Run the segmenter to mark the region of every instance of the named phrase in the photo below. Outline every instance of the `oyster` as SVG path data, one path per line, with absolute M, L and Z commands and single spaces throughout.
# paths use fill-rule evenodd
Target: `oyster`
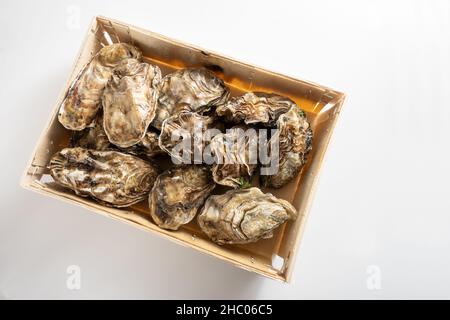
M 266 126 L 271 127 L 275 126 L 276 122 L 280 115 L 288 111 L 292 107 L 297 105 L 293 101 L 288 98 L 274 94 L 271 94 L 259 92 L 248 92 L 241 96 L 232 98 L 226 103 L 216 108 L 217 115 L 224 117 L 227 122 L 238 123 L 244 122 L 246 124 L 260 123 Z
M 118 207 L 126 207 L 141 201 L 145 199 L 150 191 L 158 174 L 156 168 L 150 164 L 134 156 L 114 151 L 96 151 L 77 147 L 75 148 L 67 148 L 55 154 L 51 159 L 49 164 L 50 174 L 57 183 L 72 190 L 78 195 L 85 196 L 89 196 L 107 205 Z
M 110 142 L 103 128 L 103 117 L 100 111 L 100 113 L 95 119 L 91 127 L 88 127 L 81 131 L 73 131 L 70 144 L 73 147 L 80 147 L 88 149 L 92 149 L 102 151 L 109 149 L 111 146 Z
M 163 121 L 170 116 L 176 115 L 183 110 L 191 111 L 200 113 L 209 110 L 212 106 L 216 106 L 225 102 L 229 96 L 229 90 L 225 85 L 223 81 L 212 72 L 206 69 L 195 69 L 189 68 L 176 71 L 163 77 L 155 118 L 152 124 L 158 129 L 161 129 Z
M 260 179 L 263 186 L 266 187 L 280 188 L 295 177 L 296 177 L 307 160 L 307 156 L 312 148 L 312 141 L 313 133 L 305 114 L 299 107 L 294 106 L 287 112 L 279 117 L 277 121 L 277 130 L 275 134 L 269 142 L 268 150 L 271 150 L 272 143 L 278 143 L 279 155 L 278 169 L 276 173 L 272 175 L 261 175 Z
M 149 202 L 150 214 L 157 225 L 162 228 L 176 230 L 182 225 L 189 223 L 195 216 L 209 194 L 214 189 L 215 185 L 211 178 L 210 170 L 205 166 L 190 165 L 190 166 L 176 167 L 168 170 L 159 175 L 149 195 Z
M 165 152 L 159 147 L 158 140 L 159 136 L 158 133 L 151 131 L 147 131 L 143 138 L 136 144 L 130 147 L 126 148 L 119 148 L 123 151 L 130 154 L 147 158 L 151 158 L 158 155 L 165 154 Z
M 296 218 L 297 214 L 296 210 L 289 202 L 277 198 L 270 193 L 264 194 L 259 188 L 253 187 L 248 189 L 237 189 L 231 190 L 221 195 L 212 195 L 207 199 L 203 208 L 198 217 L 198 222 L 203 232 L 213 241 L 219 244 L 242 244 L 254 242 L 260 239 L 265 239 L 273 236 L 273 231 L 287 220 Z
M 69 89 L 67 95 L 61 105 L 58 116 L 60 123 L 66 128 L 72 130 L 82 130 L 91 124 L 100 108 L 100 104 L 104 89 L 114 69 L 122 60 L 130 58 L 140 59 L 142 54 L 137 48 L 131 45 L 123 43 L 117 43 L 102 48 L 83 69 L 74 81 Z
M 135 59 L 129 59 L 122 62 L 115 70 L 104 91 L 102 103 L 104 115 L 104 129 L 111 143 L 123 148 L 129 147 L 139 142 L 144 136 L 148 127 L 155 115 L 156 104 L 161 78 L 161 73 L 160 68 L 146 63 L 142 63 Z
M 216 128 L 215 118 L 210 116 L 203 116 L 193 112 L 183 111 L 178 114 L 169 118 L 164 121 L 159 138 L 159 144 L 160 148 L 170 154 L 175 163 L 180 164 L 180 163 L 189 164 L 194 162 L 198 164 L 202 162 L 203 149 L 205 148 L 205 143 L 204 134 L 206 130 Z
M 159 134 L 152 131 L 147 131 L 143 138 L 136 144 L 130 147 L 124 148 L 118 148 L 111 144 L 103 128 L 103 117 L 101 113 L 95 120 L 92 127 L 88 127 L 81 131 L 74 131 L 72 136 L 70 145 L 73 147 L 82 147 L 88 149 L 92 149 L 100 151 L 118 149 L 124 152 L 148 159 L 158 155 L 165 154 L 165 152 L 159 147 L 158 140 Z
M 245 186 L 249 184 L 254 171 L 257 166 L 257 146 L 258 138 L 255 130 L 242 126 L 237 126 L 226 130 L 226 133 L 221 133 L 216 135 L 211 139 L 210 148 L 215 160 L 212 166 L 212 173 L 214 181 L 219 184 L 236 188 Z

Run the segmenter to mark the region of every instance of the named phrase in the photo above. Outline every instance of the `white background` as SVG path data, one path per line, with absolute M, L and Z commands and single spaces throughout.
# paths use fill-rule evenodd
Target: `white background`
M 130 1 L 10 1 L 0 3 L 1 200 L 0 205 L 0 298 L 360 298 L 364 299 L 395 298 L 450 298 L 450 150 L 450 5 L 448 1 L 236 1 Z M 92 17 L 98 14 L 108 16 L 245 61 L 276 71 L 323 84 L 344 92 L 348 95 L 322 170 L 320 181 L 295 268 L 293 283 L 288 285 L 266 279 L 121 223 L 90 213 L 85 209 L 20 189 L 19 179 L 69 73 L 79 47 Z M 81 269 L 81 290 L 69 290 L 66 285 L 68 265 L 79 265 Z M 378 273 L 381 287 L 376 290 L 366 284 L 374 269 Z

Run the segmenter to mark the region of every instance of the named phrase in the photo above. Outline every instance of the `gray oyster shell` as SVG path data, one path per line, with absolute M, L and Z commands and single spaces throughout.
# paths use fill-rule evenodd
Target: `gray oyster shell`
M 149 125 L 155 116 L 157 100 L 161 78 L 161 72 L 159 67 L 145 63 L 142 63 L 135 59 L 129 59 L 124 61 L 116 68 L 103 93 L 103 99 L 104 129 L 111 143 L 119 147 L 124 148 L 137 144 L 144 136 Z
M 201 113 L 208 110 L 213 106 L 219 105 L 225 102 L 229 96 L 229 90 L 225 85 L 223 81 L 212 72 L 204 68 L 198 69 L 189 68 L 182 69 L 167 75 L 163 78 L 155 118 L 152 124 L 158 129 L 161 129 L 163 121 L 171 116 L 176 115 L 183 110 Z
M 125 43 L 117 43 L 102 48 L 83 69 L 71 85 L 67 94 L 60 107 L 58 117 L 60 123 L 66 128 L 70 130 L 83 130 L 93 122 L 101 105 L 101 100 L 104 89 L 116 66 L 122 61 L 130 58 L 141 59 L 142 53 L 135 47 Z
M 216 135 L 211 139 L 210 148 L 215 160 L 212 166 L 212 173 L 214 181 L 219 184 L 235 188 L 242 187 L 249 185 L 253 174 L 257 166 L 257 144 L 258 140 L 256 131 L 245 126 L 237 126 L 226 130 L 226 133 L 221 133 Z
M 169 118 L 164 121 L 159 138 L 159 144 L 160 148 L 168 153 L 176 164 L 202 163 L 202 157 L 206 142 L 203 138 L 206 130 L 216 128 L 215 117 L 209 116 L 203 116 L 193 112 L 187 111 L 183 111 L 178 114 Z
M 289 202 L 277 198 L 270 193 L 264 194 L 259 188 L 253 187 L 248 189 L 233 189 L 221 195 L 212 195 L 207 199 L 201 212 L 198 216 L 198 223 L 203 232 L 213 241 L 221 245 L 226 244 L 245 244 L 272 237 L 273 231 L 286 221 L 290 219 L 296 219 L 297 215 L 297 211 Z
M 143 138 L 136 144 L 130 147 L 124 148 L 119 148 L 115 145 L 111 144 L 103 128 L 103 115 L 100 113 L 95 120 L 92 127 L 85 128 L 83 131 L 74 131 L 71 138 L 71 147 L 79 147 L 101 151 L 108 150 L 117 150 L 118 149 L 126 153 L 138 156 L 146 159 L 150 159 L 154 157 L 165 153 L 159 146 L 158 142 L 159 134 L 152 131 L 147 131 Z
M 248 92 L 243 95 L 238 97 L 234 97 L 224 104 L 216 108 L 216 112 L 218 116 L 223 116 L 227 122 L 238 123 L 253 124 L 260 123 L 268 127 L 274 127 L 280 115 L 287 112 L 292 107 L 297 105 L 293 101 L 288 98 L 279 95 L 259 92 Z
M 280 188 L 297 176 L 306 162 L 308 153 L 312 150 L 312 141 L 313 133 L 305 114 L 299 107 L 295 106 L 285 113 L 280 116 L 277 121 L 277 131 L 268 143 L 276 142 L 278 139 L 279 151 L 279 166 L 276 174 L 272 175 L 261 175 L 260 178 L 263 187 Z M 268 148 L 270 151 L 270 144 Z
M 93 122 L 90 127 L 88 127 L 81 131 L 73 131 L 70 143 L 71 147 L 79 147 L 101 151 L 107 150 L 111 148 L 110 142 L 103 128 L 103 117 L 100 111 L 99 113 Z
M 166 154 L 159 146 L 159 134 L 155 132 L 151 131 L 147 131 L 143 138 L 136 144 L 130 147 L 126 148 L 119 148 L 124 152 L 149 159 L 159 155 Z
M 192 165 L 172 168 L 159 175 L 149 195 L 149 205 L 150 213 L 155 223 L 160 227 L 165 229 L 176 230 L 181 226 L 190 222 L 195 216 L 200 208 L 215 186 L 212 180 L 209 168 L 202 166 Z
M 77 147 L 75 148 L 67 148 L 55 154 L 51 159 L 48 167 L 51 175 L 56 182 L 64 187 L 71 189 L 78 195 L 91 197 L 104 204 L 116 207 L 126 207 L 141 201 L 145 199 L 150 191 L 158 174 L 157 169 L 150 164 L 139 158 L 115 151 L 96 151 Z

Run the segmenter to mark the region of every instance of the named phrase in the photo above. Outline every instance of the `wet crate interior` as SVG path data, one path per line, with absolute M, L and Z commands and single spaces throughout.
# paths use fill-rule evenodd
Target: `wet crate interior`
M 80 51 L 72 73 L 52 112 L 51 118 L 39 141 L 30 164 L 25 173 L 23 183 L 25 187 L 79 204 L 97 212 L 155 232 L 185 245 L 213 255 L 244 268 L 278 280 L 288 281 L 293 262 L 312 197 L 321 163 L 344 98 L 342 93 L 314 84 L 274 73 L 212 53 L 112 19 L 97 17 L 93 22 Z M 70 84 L 82 68 L 101 47 L 101 43 L 105 44 L 112 42 L 131 42 L 138 46 L 143 52 L 146 61 L 159 66 L 164 75 L 174 70 L 185 67 L 205 67 L 215 72 L 230 87 L 232 97 L 248 91 L 257 91 L 272 92 L 289 97 L 305 110 L 314 132 L 313 148 L 307 164 L 297 178 L 281 189 L 262 189 L 291 202 L 299 212 L 299 219 L 286 223 L 276 231 L 273 238 L 259 241 L 253 244 L 234 246 L 219 246 L 208 240 L 201 232 L 195 220 L 178 231 L 169 231 L 156 227 L 147 213 L 148 206 L 146 201 L 124 209 L 105 207 L 88 198 L 80 197 L 54 183 L 46 168 L 50 158 L 56 152 L 69 145 L 70 133 L 57 121 L 58 108 Z

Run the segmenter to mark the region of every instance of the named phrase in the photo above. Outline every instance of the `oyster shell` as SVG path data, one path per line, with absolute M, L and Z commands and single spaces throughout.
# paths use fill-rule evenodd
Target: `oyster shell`
M 107 205 L 118 207 L 126 207 L 141 201 L 146 198 L 158 174 L 156 168 L 150 164 L 134 156 L 114 151 L 96 151 L 77 147 L 75 148 L 67 148 L 55 154 L 51 159 L 49 165 L 50 173 L 54 180 L 59 184 L 74 191 L 78 195 L 85 196 L 89 196 Z
M 91 124 L 100 108 L 100 104 L 104 89 L 114 69 L 122 60 L 130 58 L 140 59 L 142 54 L 136 47 L 125 43 L 117 43 L 102 48 L 83 69 L 74 81 L 69 89 L 68 93 L 60 107 L 58 118 L 61 124 L 66 128 L 70 130 L 82 130 Z
M 136 144 L 130 147 L 124 148 L 119 148 L 111 144 L 103 128 L 103 117 L 101 113 L 94 121 L 93 126 L 80 131 L 74 131 L 70 143 L 71 147 L 79 147 L 101 151 L 118 149 L 124 152 L 144 158 L 149 159 L 165 153 L 159 146 L 158 141 L 159 134 L 152 131 L 147 131 L 143 138 Z
M 167 75 L 163 78 L 155 118 L 152 125 L 161 130 L 163 121 L 171 116 L 176 115 L 183 110 L 191 111 L 200 113 L 209 110 L 212 106 L 216 106 L 225 102 L 229 96 L 229 90 L 225 85 L 223 81 L 212 72 L 206 69 L 197 69 L 190 68 L 186 69 L 182 69 Z
M 135 59 L 127 59 L 120 64 L 115 70 L 104 91 L 102 100 L 104 117 L 104 129 L 111 143 L 123 148 L 129 147 L 138 143 L 144 136 L 148 127 L 155 115 L 157 99 L 161 77 L 161 72 L 159 67 L 145 63 L 142 63 Z
M 159 144 L 160 148 L 168 153 L 176 164 L 202 163 L 202 157 L 205 144 L 204 134 L 206 130 L 216 128 L 215 118 L 210 116 L 203 116 L 193 112 L 187 111 L 183 111 L 178 114 L 169 118 L 164 121 L 159 138 Z
M 91 127 L 88 127 L 81 131 L 73 131 L 70 143 L 71 147 L 80 147 L 88 149 L 92 149 L 102 151 L 110 149 L 111 145 L 109 140 L 103 128 L 103 117 L 101 111 L 93 122 Z
M 299 107 L 294 106 L 287 112 L 279 117 L 277 121 L 277 131 L 269 142 L 268 150 L 272 149 L 270 144 L 278 142 L 279 150 L 279 161 L 277 173 L 273 175 L 260 175 L 261 184 L 265 187 L 280 188 L 297 176 L 301 169 L 307 161 L 307 156 L 312 148 L 312 141 L 313 133 L 305 114 Z
M 203 232 L 213 241 L 219 244 L 245 244 L 272 237 L 274 230 L 286 221 L 297 217 L 296 209 L 288 202 L 277 198 L 270 193 L 264 194 L 259 188 L 254 187 L 247 189 L 238 189 L 230 190 L 224 194 L 220 195 L 212 195 L 207 199 L 203 208 L 198 217 L 198 222 Z
M 271 127 L 275 126 L 276 122 L 280 115 L 288 111 L 292 107 L 297 105 L 293 101 L 288 98 L 279 95 L 259 92 L 248 92 L 241 96 L 232 98 L 226 103 L 216 108 L 217 115 L 224 117 L 227 122 L 238 123 L 244 122 L 246 124 L 260 123 L 266 126 Z
M 143 138 L 136 144 L 130 147 L 126 148 L 119 148 L 123 151 L 130 154 L 147 158 L 152 158 L 158 155 L 165 154 L 165 153 L 159 146 L 159 140 L 158 142 L 159 134 L 152 131 L 147 131 Z
M 251 178 L 257 166 L 257 146 L 258 138 L 255 130 L 244 126 L 237 126 L 226 130 L 226 133 L 221 133 L 214 136 L 211 140 L 210 146 L 211 152 L 214 156 L 214 164 L 212 164 L 212 173 L 214 181 L 219 184 L 236 188 L 245 186 L 250 183 Z
M 215 185 L 211 178 L 210 169 L 204 166 L 191 165 L 191 166 L 176 167 L 168 170 L 159 175 L 149 195 L 149 203 L 150 213 L 154 221 L 159 227 L 167 229 L 176 230 L 182 225 L 189 223 L 195 216 L 209 194 L 214 189 Z

